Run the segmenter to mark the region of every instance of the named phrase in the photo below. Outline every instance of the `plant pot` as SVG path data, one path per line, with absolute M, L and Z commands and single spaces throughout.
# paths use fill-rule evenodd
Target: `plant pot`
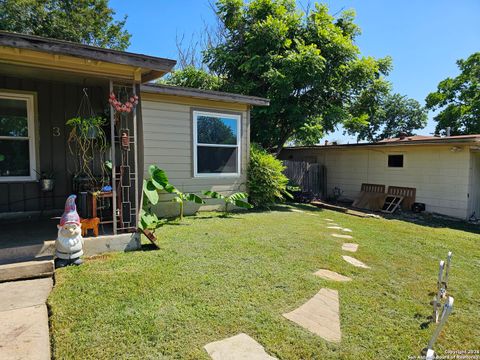
M 87 138 L 92 139 L 96 139 L 98 136 L 98 132 L 96 128 L 92 126 L 90 126 L 87 131 L 87 135 L 86 133 Z
M 40 179 L 39 184 L 40 182 L 40 190 L 44 192 L 48 192 L 53 190 L 55 182 L 55 180 L 53 179 Z

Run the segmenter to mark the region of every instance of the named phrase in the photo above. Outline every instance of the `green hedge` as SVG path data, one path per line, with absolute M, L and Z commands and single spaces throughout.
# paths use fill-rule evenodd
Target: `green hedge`
M 250 160 L 248 172 L 247 183 L 249 197 L 249 201 L 256 207 L 264 208 L 277 202 L 283 201 L 287 193 L 286 188 L 289 179 L 283 173 L 284 167 L 281 161 L 256 145 L 252 145 L 250 151 Z

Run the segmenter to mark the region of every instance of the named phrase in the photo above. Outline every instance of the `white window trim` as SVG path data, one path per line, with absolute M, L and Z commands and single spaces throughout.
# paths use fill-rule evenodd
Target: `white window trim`
M 241 115 L 235 114 L 217 112 L 197 111 L 196 110 L 192 112 L 193 122 L 193 170 L 195 178 L 236 177 L 241 177 L 241 151 L 242 147 L 241 140 Z M 197 142 L 197 120 L 198 116 L 224 117 L 237 120 L 237 145 L 213 144 L 205 144 Z M 234 173 L 198 173 L 197 150 L 198 146 L 213 147 L 220 147 L 237 148 L 237 171 Z
M 28 136 L 29 137 L 18 137 L 19 140 L 29 140 L 29 152 L 30 176 L 0 176 L 0 182 L 9 182 L 32 181 L 37 181 L 37 175 L 35 171 L 37 158 L 36 157 L 35 127 L 34 108 L 34 94 L 28 94 L 9 92 L 0 92 L 0 98 L 6 99 L 21 100 L 26 101 L 27 105 Z M 0 140 L 3 139 L 10 139 L 13 137 L 5 136 L 0 136 Z

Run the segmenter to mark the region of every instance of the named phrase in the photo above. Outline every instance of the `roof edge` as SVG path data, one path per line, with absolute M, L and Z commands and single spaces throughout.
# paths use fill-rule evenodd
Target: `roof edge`
M 283 149 L 288 150 L 292 150 L 319 149 L 323 150 L 328 149 L 354 148 L 357 147 L 363 148 L 372 147 L 393 147 L 404 146 L 427 145 L 436 145 L 457 144 L 480 143 L 480 135 L 472 135 L 471 137 L 463 138 L 447 138 L 445 137 L 437 139 L 425 140 L 420 140 L 407 142 L 403 141 L 397 142 L 388 142 L 366 143 L 347 144 L 331 145 L 323 145 L 301 146 L 284 147 Z
M 271 100 L 264 98 L 244 95 L 210 90 L 204 90 L 200 89 L 156 84 L 145 84 L 141 86 L 141 91 L 149 93 L 160 94 L 189 97 L 203 99 L 220 101 L 238 103 L 257 106 L 269 106 Z
M 0 30 L 0 46 L 5 46 L 63 55 L 68 55 L 119 64 L 140 67 L 165 73 L 171 71 L 176 64 L 175 60 L 147 55 L 117 50 L 104 48 L 62 40 L 49 38 L 33 35 L 4 31 Z

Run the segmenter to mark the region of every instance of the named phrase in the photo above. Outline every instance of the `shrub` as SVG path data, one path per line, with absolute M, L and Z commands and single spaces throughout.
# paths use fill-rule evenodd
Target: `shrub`
M 285 200 L 285 196 L 291 197 L 286 189 L 288 179 L 283 173 L 284 167 L 281 161 L 256 145 L 252 145 L 250 151 L 250 160 L 248 174 L 247 184 L 249 195 L 249 201 L 257 207 L 267 207 L 273 203 Z

